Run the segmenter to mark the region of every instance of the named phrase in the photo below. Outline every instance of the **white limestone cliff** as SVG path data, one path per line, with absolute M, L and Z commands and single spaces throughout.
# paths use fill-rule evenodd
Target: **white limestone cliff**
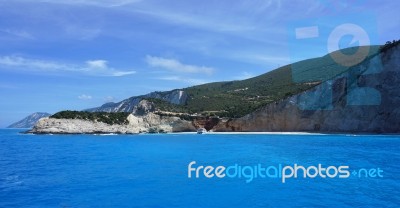
M 165 133 L 172 132 L 193 131 L 197 130 L 193 126 L 190 121 L 184 121 L 177 117 L 161 117 L 153 113 L 148 113 L 142 116 L 137 116 L 130 114 L 127 119 L 130 123 L 121 125 L 117 124 L 112 125 L 101 122 L 76 119 L 65 119 L 43 118 L 39 120 L 30 132 L 31 133 L 54 134 L 86 134 L 107 133 L 126 134 L 149 133 Z

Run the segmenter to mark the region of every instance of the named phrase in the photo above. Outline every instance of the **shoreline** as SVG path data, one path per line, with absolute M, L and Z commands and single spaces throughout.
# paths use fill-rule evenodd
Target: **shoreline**
M 367 135 L 376 136 L 380 136 L 380 135 L 384 136 L 389 135 L 396 136 L 400 136 L 400 133 L 378 133 L 364 132 L 366 133 L 360 132 L 356 133 L 352 132 L 208 132 L 203 134 L 204 135 L 210 134 L 211 135 L 311 135 L 318 135 L 323 136 L 336 135 L 357 136 L 369 136 Z M 168 134 L 198 134 L 195 132 L 173 132 L 171 133 L 165 133 Z M 145 133 L 143 134 L 147 134 L 149 133 Z
M 51 132 L 47 133 L 41 132 L 32 132 L 29 130 L 27 131 L 23 131 L 19 132 L 20 134 L 33 135 L 83 135 L 106 136 L 130 135 L 290 135 L 313 136 L 326 136 L 333 135 L 356 136 L 400 136 L 400 133 L 383 133 L 361 132 L 356 132 L 358 133 L 352 132 L 208 132 L 203 134 L 199 134 L 196 132 L 177 132 L 155 133 L 150 133 L 146 132 L 140 133 L 127 133 L 105 132 L 81 133 L 75 133 L 59 132 L 61 133 Z M 19 128 L 0 128 L 0 129 L 7 130 L 7 129 L 12 130 L 16 130 Z M 23 130 L 25 129 L 20 129 Z

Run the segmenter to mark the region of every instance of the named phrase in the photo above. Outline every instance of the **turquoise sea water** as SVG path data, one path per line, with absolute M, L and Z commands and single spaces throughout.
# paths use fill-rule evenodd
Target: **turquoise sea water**
M 295 206 L 304 207 L 322 206 L 331 207 L 400 207 L 400 136 L 358 135 L 206 135 L 184 134 L 141 135 L 24 135 L 14 129 L 1 129 L 0 134 L 0 207 L 291 207 Z M 196 165 L 228 166 L 238 164 L 242 166 L 262 164 L 266 166 L 279 164 L 288 165 L 298 164 L 305 166 L 317 165 L 332 166 L 348 165 L 350 170 L 378 168 L 383 169 L 383 177 L 368 178 L 351 175 L 347 178 L 305 178 L 289 179 L 283 184 L 279 178 L 255 178 L 248 184 L 244 178 L 188 178 L 188 164 L 192 161 L 196 161 Z

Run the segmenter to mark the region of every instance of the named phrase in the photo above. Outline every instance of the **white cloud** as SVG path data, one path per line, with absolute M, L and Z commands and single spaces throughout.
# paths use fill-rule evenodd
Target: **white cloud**
M 159 19 L 166 22 L 181 25 L 183 25 L 195 28 L 200 28 L 206 30 L 222 32 L 232 32 L 247 31 L 251 31 L 255 29 L 253 26 L 235 24 L 230 22 L 214 21 L 205 18 L 205 16 L 201 16 L 197 17 L 192 14 L 188 14 L 180 13 L 176 11 L 158 10 L 157 11 L 151 10 L 133 10 L 136 12 L 142 14 L 148 15 Z
M 84 94 L 81 95 L 77 97 L 81 100 L 88 100 L 92 99 L 92 96 Z
M 146 61 L 150 66 L 155 67 L 166 68 L 164 69 L 170 70 L 175 72 L 192 73 L 201 73 L 205 74 L 210 75 L 213 73 L 214 69 L 215 68 L 203 66 L 199 66 L 184 64 L 179 61 L 174 59 L 169 59 L 160 57 L 148 56 L 150 55 L 146 56 Z
M 182 4 L 182 9 L 176 9 L 175 4 L 161 3 L 155 3 L 151 2 L 129 9 L 129 11 L 148 16 L 161 22 L 210 32 L 215 34 L 225 34 L 256 41 L 267 44 L 276 41 L 265 37 L 269 37 L 272 35 L 285 36 L 287 31 L 285 28 L 278 27 L 274 24 L 276 18 L 282 15 L 282 4 L 281 0 L 255 0 L 253 1 L 235 1 L 229 2 L 229 6 L 216 0 L 212 2 L 208 1 L 198 2 L 195 7 L 192 7 Z
M 31 69 L 35 69 L 46 70 L 50 71 L 53 70 L 68 70 L 68 66 L 63 64 L 47 61 L 30 59 L 26 59 L 18 56 L 3 56 L 1 57 L 0 58 L 0 65 L 6 66 L 17 67 L 27 67 Z
M 103 69 L 107 68 L 107 66 L 108 62 L 105 60 L 88 60 L 90 61 L 86 61 L 86 64 L 91 68 L 98 68 Z
M 42 72 L 69 72 L 82 73 L 87 75 L 96 76 L 115 76 L 113 77 L 130 75 L 136 73 L 136 71 L 126 71 L 118 70 L 114 68 L 108 66 L 108 62 L 105 60 L 88 60 L 85 64 L 77 65 L 62 63 L 53 61 L 34 59 L 27 59 L 22 57 L 16 56 L 0 56 L 0 67 L 7 67 L 15 69 Z
M 122 71 L 115 71 L 117 72 L 113 72 L 112 76 L 117 77 L 125 76 L 134 74 L 137 72 L 135 71 L 124 71 L 126 72 Z
M 35 38 L 34 36 L 26 31 L 22 30 L 6 29 L 2 30 L 0 30 L 0 32 L 2 32 L 13 36 L 18 38 L 25 39 L 34 40 Z
M 181 25 L 213 31 L 234 33 L 258 31 L 266 26 L 264 22 L 261 25 L 254 14 L 262 14 L 264 18 L 268 18 L 268 19 L 276 17 L 280 12 L 282 7 L 281 0 L 254 0 L 252 1 L 234 1 L 229 3 L 229 8 L 221 8 L 221 3 L 217 1 L 215 2 L 200 2 L 194 7 L 185 7 L 185 9 L 177 10 L 174 4 L 161 4 L 163 3 L 152 4 L 148 7 L 135 8 L 133 11 L 143 14 L 148 15 L 166 22 Z

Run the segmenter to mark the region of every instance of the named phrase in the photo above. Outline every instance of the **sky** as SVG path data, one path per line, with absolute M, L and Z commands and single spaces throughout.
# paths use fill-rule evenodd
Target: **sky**
M 331 49 L 336 47 L 342 48 L 359 44 L 383 44 L 388 40 L 399 39 L 400 15 L 398 11 L 400 1 L 380 0 L 255 0 L 251 1 L 213 0 L 199 1 L 191 0 L 13 0 L 0 0 L 0 97 L 0 127 L 4 127 L 34 112 L 44 112 L 53 113 L 63 110 L 79 110 L 99 106 L 108 102 L 117 102 L 132 96 L 145 94 L 154 91 L 163 91 L 186 87 L 209 82 L 246 79 L 272 70 L 295 61 L 325 55 Z M 360 26 L 358 32 L 341 31 L 339 25 L 348 23 Z M 335 42 L 335 34 L 341 37 Z

